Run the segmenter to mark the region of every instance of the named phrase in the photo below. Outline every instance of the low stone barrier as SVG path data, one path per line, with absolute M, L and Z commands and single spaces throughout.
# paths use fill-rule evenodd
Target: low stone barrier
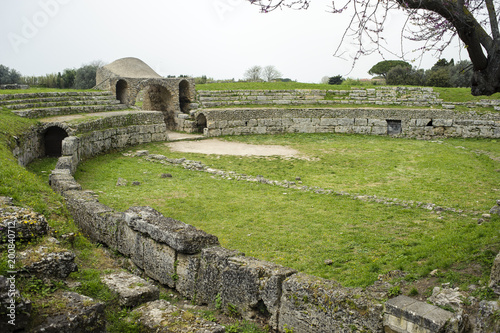
M 211 137 L 226 135 L 295 133 L 348 133 L 378 135 L 392 135 L 415 138 L 455 137 L 474 138 L 500 138 L 500 114 L 488 113 L 480 115 L 474 112 L 457 112 L 449 110 L 399 109 L 339 109 L 317 108 L 295 109 L 275 109 L 271 108 L 255 109 L 206 109 L 198 111 L 196 117 L 206 117 L 206 124 L 205 135 Z

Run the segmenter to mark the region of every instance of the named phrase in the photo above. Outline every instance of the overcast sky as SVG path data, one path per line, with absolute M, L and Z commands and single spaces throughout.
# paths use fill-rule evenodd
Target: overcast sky
M 369 78 L 368 71 L 374 64 L 384 59 L 379 55 L 362 58 L 350 73 L 352 61 L 332 57 L 350 17 L 348 13 L 332 14 L 327 11 L 332 0 L 314 0 L 307 11 L 283 10 L 261 15 L 257 7 L 243 0 L 16 0 L 0 0 L 0 64 L 16 69 L 24 75 L 43 75 L 48 73 L 61 72 L 66 68 L 77 68 L 96 59 L 108 63 L 120 58 L 135 57 L 142 59 L 161 75 L 182 75 L 199 76 L 204 75 L 218 79 L 242 79 L 247 68 L 256 65 L 264 66 L 273 65 L 286 77 L 302 82 L 319 82 L 323 76 L 341 75 L 356 78 Z M 405 16 L 399 12 L 394 12 L 389 18 L 386 30 L 391 33 L 389 43 L 396 47 L 399 43 L 400 25 Z M 444 57 L 459 60 L 459 48 L 455 45 L 445 53 Z M 420 67 L 429 68 L 438 60 L 428 54 Z M 347 43 L 344 47 L 347 56 L 356 50 Z M 461 59 L 468 59 L 466 54 L 462 51 Z

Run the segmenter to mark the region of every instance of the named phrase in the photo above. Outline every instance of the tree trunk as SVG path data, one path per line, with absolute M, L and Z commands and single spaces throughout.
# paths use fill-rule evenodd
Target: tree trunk
M 484 95 L 488 95 L 488 96 L 500 91 L 500 51 L 497 50 L 496 52 L 491 52 L 488 56 L 488 63 L 485 69 L 479 70 L 474 70 L 474 73 L 472 77 L 472 86 L 471 91 L 472 95 L 477 96 Z

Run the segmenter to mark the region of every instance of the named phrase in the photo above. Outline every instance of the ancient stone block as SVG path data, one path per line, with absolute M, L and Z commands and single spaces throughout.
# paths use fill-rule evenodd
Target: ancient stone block
M 166 333 L 176 332 L 177 333 L 189 333 L 193 332 L 206 333 L 225 333 L 225 327 L 198 317 L 192 313 L 176 307 L 164 300 L 158 300 L 146 304 L 136 309 L 133 313 L 141 315 L 138 320 L 149 332 Z
M 129 227 L 124 221 L 118 225 L 117 236 L 117 245 L 116 249 L 121 253 L 131 258 L 135 265 L 136 265 L 140 268 L 144 267 L 143 260 L 144 262 L 143 240 L 140 232 L 138 232 Z
M 295 332 L 346 332 L 355 331 L 382 332 L 382 307 L 378 302 L 374 301 L 359 289 L 344 288 L 335 282 L 300 273 L 291 276 L 284 281 L 279 314 L 279 328 L 282 332 L 286 328 Z
M 0 243 L 5 243 L 14 236 L 9 236 L 9 230 L 13 230 L 15 233 L 15 240 L 21 242 L 26 242 L 37 238 L 47 234 L 48 230 L 48 224 L 44 216 L 29 209 L 12 206 L 8 206 L 0 208 Z
M 30 275 L 34 275 L 43 278 L 51 277 L 58 278 L 64 278 L 68 277 L 70 273 L 77 271 L 77 264 L 74 262 L 75 256 L 74 252 L 60 250 L 56 251 L 43 246 L 41 246 L 35 249 L 23 251 L 18 254 L 20 260 L 23 264 L 25 272 Z
M 489 287 L 493 289 L 495 293 L 500 295 L 500 252 L 496 257 L 493 264 L 491 273 L 490 278 Z
M 385 303 L 384 318 L 384 327 L 392 332 L 398 333 L 415 332 L 421 332 L 425 333 L 440 332 L 446 328 L 446 332 L 459 332 L 459 328 L 462 324 L 462 317 L 455 317 L 453 313 L 442 309 L 436 306 L 415 300 L 405 296 L 400 296 L 391 299 Z
M 159 242 L 166 244 L 175 250 L 182 253 L 191 254 L 199 252 L 205 247 L 219 245 L 217 237 L 206 233 L 180 221 L 165 217 L 160 213 L 150 207 L 133 207 L 125 212 L 126 222 L 131 228 L 144 234 Z
M 177 274 L 176 289 L 181 295 L 187 298 L 195 298 L 196 292 L 196 286 L 198 278 L 198 274 L 200 265 L 200 255 L 188 255 L 180 253 L 177 255 L 177 259 L 176 274 Z
M 255 259 L 256 258 L 238 256 L 240 257 L 230 257 L 224 264 L 220 276 L 221 289 L 220 294 L 223 307 L 234 306 L 246 317 L 252 318 L 260 315 L 269 316 L 269 325 L 274 328 L 277 328 L 282 284 L 285 279 L 296 272 L 296 271 L 276 264 Z
M 56 312 L 50 313 L 44 323 L 34 328 L 31 332 L 42 333 L 56 333 L 105 332 L 105 314 L 104 312 L 105 304 L 96 302 L 91 298 L 72 292 L 65 292 L 58 296 L 57 304 L 61 304 L 61 308 Z
M 114 292 L 118 294 L 118 298 L 120 306 L 133 307 L 151 301 L 157 300 L 159 297 L 159 289 L 149 282 L 135 275 L 125 272 L 119 272 L 106 275 L 100 278 L 103 283 Z
M 72 136 L 65 138 L 62 142 L 62 155 L 65 156 L 70 156 L 77 153 L 79 141 L 80 140 L 76 137 Z
M 171 288 L 175 288 L 176 278 L 176 253 L 174 249 L 165 244 L 156 241 L 147 237 L 142 237 L 143 261 L 143 268 L 145 273 L 150 277 Z
M 451 119 L 433 119 L 432 122 L 433 126 L 438 126 L 449 127 L 453 125 L 453 120 Z
M 204 248 L 201 253 L 200 264 L 197 281 L 196 282 L 196 302 L 199 304 L 214 304 L 217 295 L 220 295 L 222 287 L 221 282 L 221 271 L 228 266 L 228 262 L 229 258 L 243 255 L 239 252 L 219 247 Z

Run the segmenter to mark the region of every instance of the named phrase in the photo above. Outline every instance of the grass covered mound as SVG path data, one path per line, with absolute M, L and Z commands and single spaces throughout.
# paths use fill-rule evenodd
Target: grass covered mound
M 137 157 L 127 157 L 119 153 L 99 157 L 81 164 L 76 178 L 84 187 L 100 192 L 100 201 L 121 211 L 135 205 L 149 205 L 168 216 L 193 225 L 217 236 L 225 247 L 242 251 L 251 256 L 288 266 L 313 275 L 334 279 L 348 286 L 366 286 L 374 282 L 379 275 L 397 269 L 408 272 L 414 277 L 424 277 L 434 270 L 447 271 L 461 282 L 474 283 L 489 276 L 493 258 L 500 249 L 499 238 L 500 219 L 494 218 L 480 225 L 471 211 L 486 213 L 498 198 L 500 178 L 499 147 L 495 140 L 465 140 L 453 139 L 437 142 L 367 136 L 324 134 L 293 135 L 229 137 L 225 139 L 259 144 L 278 144 L 290 146 L 300 151 L 308 159 L 295 159 L 222 156 L 170 152 L 166 144 L 151 144 L 140 148 L 173 158 L 185 157 L 191 160 L 201 161 L 210 167 L 250 175 L 261 175 L 268 179 L 293 181 L 299 175 L 304 185 L 390 198 L 427 202 L 470 212 L 466 214 L 447 212 L 439 213 L 419 208 L 407 208 L 357 200 L 350 197 L 320 194 L 256 183 L 229 181 L 201 172 L 189 171 L 179 167 L 153 163 Z M 141 186 L 116 187 L 116 181 L 119 177 L 140 182 Z M 473 275 L 454 275 L 457 270 L 466 270 L 479 267 Z M 162 173 L 171 173 L 173 178 L 160 179 Z

